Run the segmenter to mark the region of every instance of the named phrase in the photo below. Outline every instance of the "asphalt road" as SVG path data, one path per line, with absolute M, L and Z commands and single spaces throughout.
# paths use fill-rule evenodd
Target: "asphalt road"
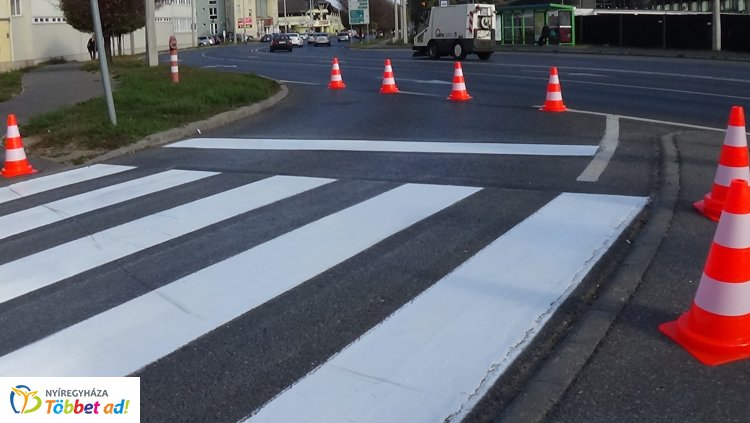
M 689 140 L 679 144 L 687 154 L 718 146 L 729 105 L 748 101 L 746 66 L 729 63 L 583 56 L 496 54 L 489 61 L 467 60 L 462 65 L 471 102 L 448 102 L 455 62 L 414 59 L 404 50 L 358 50 L 335 44 L 331 47 L 305 48 L 271 54 L 260 44 L 197 49 L 180 53 L 181 64 L 264 75 L 285 82 L 290 95 L 275 107 L 225 127 L 197 134 L 193 142 L 148 150 L 109 161 L 113 173 L 36 192 L 0 204 L 0 218 L 40 221 L 22 232 L 5 234 L 0 252 L 0 279 L 14 281 L 0 301 L 0 322 L 15 322 L 0 338 L 0 373 L 27 362 L 46 363 L 34 371 L 133 374 L 141 377 L 143 421 L 237 421 L 262 408 L 257 418 L 278 421 L 279 413 L 300 411 L 308 421 L 346 419 L 345 408 L 326 407 L 326 400 L 304 402 L 310 393 L 327 394 L 309 374 L 344 376 L 366 384 L 361 388 L 387 387 L 368 415 L 352 404 L 353 416 L 376 421 L 386 415 L 431 421 L 468 416 L 469 421 L 490 421 L 524 385 L 530 368 L 544 360 L 630 247 L 650 209 L 639 215 L 640 204 L 655 193 L 660 180 L 661 136 L 687 130 L 712 136 L 696 151 Z M 459 395 L 439 391 L 439 370 L 418 389 L 396 378 L 378 378 L 338 361 L 375 362 L 397 348 L 388 325 L 398 325 L 414 307 L 425 307 L 432 317 L 424 325 L 456 312 L 456 320 L 439 328 L 477 336 L 473 340 L 435 347 L 428 328 L 412 332 L 415 340 L 427 333 L 425 359 L 449 351 L 465 358 L 511 330 L 516 304 L 534 303 L 536 283 L 559 273 L 567 260 L 562 251 L 584 254 L 569 276 L 573 283 L 544 304 L 535 324 L 523 328 L 515 363 L 493 361 L 485 379 L 471 381 Z M 491 314 L 506 307 L 510 314 L 465 321 L 466 310 L 486 312 L 481 301 L 455 311 L 446 302 L 431 303 L 466 263 L 483 263 L 482 252 L 499 242 L 492 275 L 531 275 L 533 282 L 499 294 L 486 284 L 446 292 L 449 298 L 511 298 L 507 303 L 490 303 Z M 252 139 L 301 140 L 305 145 L 342 140 L 386 142 L 415 141 L 445 145 L 517 145 L 537 147 L 542 154 L 484 154 L 253 147 Z M 565 104 L 579 112 L 540 113 L 551 65 L 559 68 Z M 392 60 L 400 95 L 380 95 L 384 59 Z M 346 90 L 328 90 L 332 57 L 339 58 Z M 76 338 L 89 359 L 79 362 L 57 342 Z M 340 350 L 360 342 L 383 346 L 383 350 L 365 349 L 367 361 Z M 573 421 L 583 414 L 597 419 L 608 414 L 582 413 L 580 408 L 562 408 L 556 417 Z M 88 193 L 134 183 L 118 201 L 111 192 Z M 435 406 L 405 406 L 396 400 L 413 396 Z M 586 149 L 591 154 L 548 153 L 557 149 Z M 581 181 L 594 161 L 603 172 Z M 236 140 L 244 144 L 227 149 L 220 146 Z M 593 238 L 595 247 L 581 247 L 587 238 Z M 701 163 L 701 172 L 710 173 L 710 163 Z M 542 334 L 536 343 L 525 333 Z M 30 312 L 55 308 L 55 314 Z M 44 360 L 50 353 L 61 360 Z

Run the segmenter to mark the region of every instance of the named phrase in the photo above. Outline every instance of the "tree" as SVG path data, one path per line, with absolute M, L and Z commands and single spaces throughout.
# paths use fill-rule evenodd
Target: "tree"
M 107 59 L 111 60 L 112 55 L 111 48 L 111 39 L 132 32 L 145 26 L 145 6 L 143 0 L 97 0 L 99 5 L 101 22 Z M 67 22 L 74 28 L 82 32 L 90 33 L 94 32 L 90 0 L 59 0 L 60 7 Z M 161 0 L 153 0 L 157 8 L 161 7 Z

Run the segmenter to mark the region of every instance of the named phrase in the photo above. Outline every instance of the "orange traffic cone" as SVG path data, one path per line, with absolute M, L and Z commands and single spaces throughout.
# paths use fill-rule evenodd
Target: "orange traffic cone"
M 344 89 L 345 85 L 342 78 L 341 73 L 339 66 L 338 59 L 334 56 L 331 74 L 331 78 L 330 82 L 328 86 L 329 89 Z
M 10 114 L 7 119 L 7 129 L 5 145 L 5 164 L 0 173 L 5 177 L 12 177 L 34 173 L 36 172 L 29 163 L 27 159 L 20 134 L 17 124 L 16 115 Z
M 551 67 L 545 103 L 540 110 L 554 112 L 562 112 L 566 110 L 566 107 L 563 102 L 557 68 L 555 67 Z
M 700 212 L 713 221 L 718 221 L 728 192 L 729 184 L 732 179 L 742 179 L 750 182 L 750 172 L 748 154 L 748 146 L 746 137 L 744 112 L 742 106 L 733 106 L 730 112 L 729 121 L 725 136 L 713 185 L 710 193 L 706 194 L 703 199 L 694 203 L 694 207 Z
M 386 59 L 383 80 L 382 85 L 380 91 L 383 94 L 398 93 L 399 91 L 396 85 L 390 59 Z
M 750 186 L 746 180 L 733 179 L 729 187 L 725 204 L 693 303 L 689 311 L 683 314 L 675 321 L 659 325 L 660 331 L 680 345 L 701 362 L 707 365 L 718 365 L 750 357 L 750 264 L 750 190 Z
M 453 80 L 452 91 L 447 99 L 454 101 L 467 101 L 472 98 L 467 92 L 463 75 L 461 64 L 460 62 L 455 62 L 455 67 Z

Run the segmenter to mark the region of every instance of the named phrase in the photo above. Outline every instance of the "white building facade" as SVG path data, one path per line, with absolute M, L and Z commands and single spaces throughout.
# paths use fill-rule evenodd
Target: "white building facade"
M 92 34 L 80 32 L 66 22 L 57 0 L 0 0 L 0 72 L 31 66 L 53 59 L 63 59 L 67 61 L 83 61 L 90 59 L 85 45 Z M 179 48 L 196 47 L 197 36 L 212 35 L 231 38 L 235 34 L 257 39 L 264 34 L 281 31 L 279 0 L 161 0 L 155 14 L 155 23 L 157 47 L 160 51 L 167 50 L 170 35 L 176 35 Z M 317 30 L 335 30 L 341 27 L 340 18 L 325 1 L 296 0 L 301 2 L 286 17 L 286 23 L 292 29 L 302 30 L 312 25 Z M 113 54 L 139 54 L 146 51 L 145 27 L 113 41 Z M 301 11 L 301 6 L 311 5 Z

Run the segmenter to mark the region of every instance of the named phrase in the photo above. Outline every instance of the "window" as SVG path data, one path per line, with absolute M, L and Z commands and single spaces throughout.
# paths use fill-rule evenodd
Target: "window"
M 20 0 L 11 0 L 10 3 L 10 15 L 13 16 L 20 16 L 21 14 L 21 5 Z
M 218 19 L 218 8 L 214 7 L 210 7 L 212 8 L 209 8 L 209 19 Z
M 173 23 L 174 24 L 173 28 L 175 33 L 179 33 L 190 32 L 192 27 L 192 20 L 188 18 L 174 18 Z

